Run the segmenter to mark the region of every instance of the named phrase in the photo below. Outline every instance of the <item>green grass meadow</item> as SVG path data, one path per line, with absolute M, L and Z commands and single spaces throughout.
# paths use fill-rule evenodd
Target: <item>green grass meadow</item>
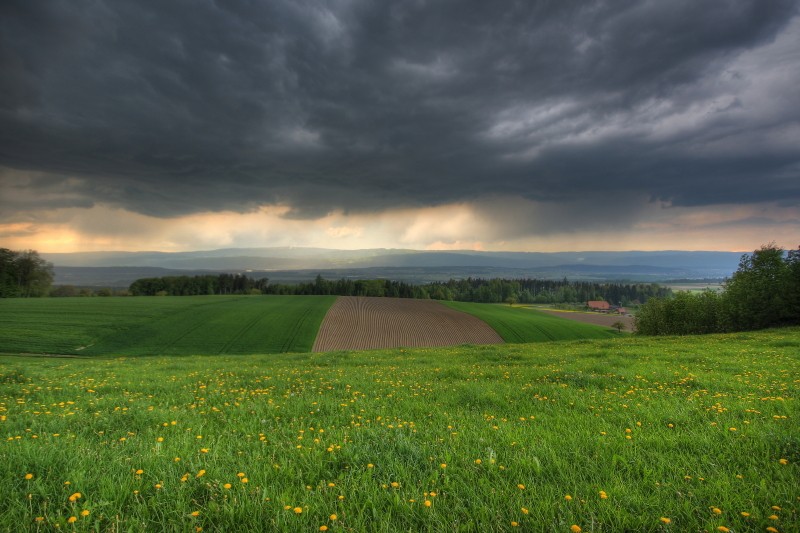
M 614 337 L 608 339 L 514 345 L 256 356 L 39 358 L 0 356 L 0 530 L 65 531 L 578 531 L 774 531 L 800 531 L 800 434 L 796 393 L 800 382 L 800 328 L 751 333 L 677 338 Z
M 441 302 L 450 307 L 476 316 L 491 326 L 508 343 L 526 343 L 562 340 L 592 339 L 617 337 L 621 334 L 609 328 L 568 320 L 539 312 L 528 307 L 516 307 L 500 304 L 481 304 L 462 302 Z
M 335 300 L 335 296 L 190 296 L 184 297 L 0 299 L 0 353 L 39 353 L 73 355 L 170 355 L 272 353 L 310 351 L 326 312 Z

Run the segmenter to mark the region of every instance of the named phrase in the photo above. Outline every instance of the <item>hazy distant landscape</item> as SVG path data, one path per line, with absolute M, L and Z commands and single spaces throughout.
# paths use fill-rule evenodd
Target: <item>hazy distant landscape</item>
M 679 279 L 688 280 L 721 279 L 730 275 L 736 268 L 741 254 L 734 252 L 571 252 L 555 253 L 391 250 L 379 249 L 354 251 L 307 248 L 253 248 L 169 253 L 137 252 L 41 253 L 42 257 L 55 265 L 55 284 L 126 287 L 138 278 L 174 275 L 197 275 L 210 272 L 239 272 L 257 278 L 266 277 L 275 282 L 291 283 L 312 280 L 318 273 L 327 278 L 385 279 L 421 283 L 471 277 L 516 279 L 523 278 L 587 280 L 615 280 L 660 282 Z

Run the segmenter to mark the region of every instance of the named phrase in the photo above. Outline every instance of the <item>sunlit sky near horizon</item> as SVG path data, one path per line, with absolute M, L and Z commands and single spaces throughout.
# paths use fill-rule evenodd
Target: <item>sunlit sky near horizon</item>
M 180 251 L 237 247 L 300 246 L 348 249 L 385 248 L 539 251 L 644 250 L 753 250 L 768 242 L 795 249 L 800 243 L 800 17 L 797 1 L 779 0 L 494 3 L 478 1 L 367 2 L 363 0 L 239 2 L 185 1 L 168 2 L 24 1 L 0 2 L 0 247 L 51 252 L 137 250 Z

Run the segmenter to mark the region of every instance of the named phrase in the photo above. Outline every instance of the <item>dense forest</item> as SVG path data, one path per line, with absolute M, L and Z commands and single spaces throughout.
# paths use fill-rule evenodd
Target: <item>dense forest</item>
M 637 332 L 648 335 L 680 335 L 742 331 L 800 324 L 800 249 L 787 252 L 771 243 L 742 257 L 737 271 L 725 283 L 722 292 L 706 291 L 700 294 L 679 292 L 670 298 L 653 298 L 638 311 L 637 318 Z
M 223 273 L 219 274 L 194 276 L 173 276 L 149 278 L 144 278 L 134 281 L 130 286 L 129 291 L 132 296 L 167 296 L 214 295 L 237 294 L 260 294 L 264 292 L 268 283 L 266 278 L 256 280 L 244 275 Z
M 270 284 L 267 279 L 253 279 L 243 275 L 221 274 L 202 276 L 177 276 L 141 279 L 134 282 L 129 290 L 132 295 L 264 294 L 297 295 L 329 295 L 390 297 L 447 300 L 492 303 L 565 303 L 585 302 L 589 300 L 607 300 L 613 304 L 626 306 L 645 302 L 652 297 L 665 297 L 671 293 L 670 289 L 654 284 L 629 284 L 558 280 L 522 279 L 511 280 L 470 278 L 417 285 L 392 280 L 354 280 L 350 279 L 326 280 L 319 274 L 313 282 L 294 284 Z

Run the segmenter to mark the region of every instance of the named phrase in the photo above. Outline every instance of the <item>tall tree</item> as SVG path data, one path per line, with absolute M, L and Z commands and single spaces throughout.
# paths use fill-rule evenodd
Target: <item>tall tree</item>
M 725 284 L 725 304 L 727 318 L 730 322 L 729 327 L 734 330 L 742 330 L 759 329 L 782 324 L 788 321 L 787 308 L 788 304 L 786 292 L 789 288 L 790 265 L 784 258 L 784 250 L 771 243 L 753 252 L 753 254 L 742 256 L 738 269 Z
M 33 250 L 17 252 L 2 248 L 0 252 L 0 297 L 13 297 L 17 296 L 28 297 L 35 297 L 47 295 L 53 280 L 53 266 L 39 256 L 37 252 Z

